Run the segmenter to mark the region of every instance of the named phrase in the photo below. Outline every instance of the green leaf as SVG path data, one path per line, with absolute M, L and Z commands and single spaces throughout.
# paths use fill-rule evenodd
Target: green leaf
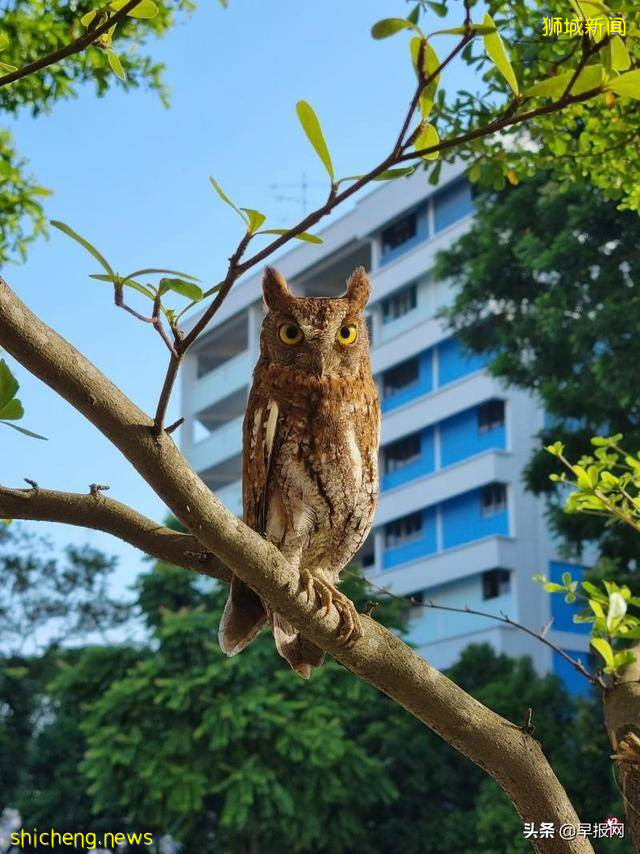
M 401 167 L 403 168 L 398 168 L 386 170 L 378 175 L 372 180 L 376 181 L 385 181 L 407 176 L 412 174 L 416 171 L 416 167 Z
M 558 441 L 545 447 L 545 449 L 551 454 L 555 456 L 560 456 L 563 454 L 565 447 L 563 443 Z
M 548 582 L 544 584 L 544 590 L 547 592 L 553 592 L 564 593 L 566 588 L 562 585 L 552 582 Z
M 0 51 L 4 50 L 9 46 L 10 42 L 10 40 L 6 33 L 0 32 Z
M 136 6 L 127 13 L 128 16 L 143 19 L 150 19 L 156 17 L 158 14 L 158 8 L 152 0 L 142 0 Z M 115 11 L 118 11 L 125 6 L 128 0 L 113 0 L 109 6 Z
M 292 237 L 295 239 L 314 244 L 323 244 L 323 239 L 317 236 L 307 232 L 303 232 L 295 235 Z M 288 233 L 290 229 L 281 229 L 277 228 L 275 229 L 265 229 L 256 233 L 261 234 L 268 234 L 283 235 Z
M 214 178 L 210 176 L 209 180 L 219 196 L 222 200 L 234 210 L 235 210 L 242 219 L 248 226 L 248 220 L 246 216 L 230 199 L 223 190 L 218 182 Z
M 98 14 L 98 9 L 93 9 L 86 13 L 80 18 L 80 22 L 84 27 L 88 27 L 93 21 Z
M 10 401 L 2 408 L 0 408 L 0 420 L 18 420 L 24 416 L 24 410 L 22 404 L 16 397 Z
M 494 33 L 489 33 L 484 36 L 484 45 L 487 53 L 507 82 L 515 95 L 519 95 L 519 88 L 516 76 L 505 49 L 503 41 L 497 29 Z M 495 27 L 492 17 L 486 13 L 483 23 L 486 25 Z
M 193 301 L 198 301 L 202 299 L 203 295 L 202 289 L 196 285 L 178 278 L 162 278 L 160 281 L 160 292 L 161 294 L 169 290 L 173 291 Z
M 567 587 L 572 583 L 572 578 L 571 573 L 567 572 L 563 572 L 562 575 L 562 580 L 563 584 Z
M 588 600 L 589 605 L 595 616 L 604 620 L 605 616 L 604 611 L 601 604 L 593 599 Z
M 447 8 L 445 3 L 439 2 L 432 2 L 432 0 L 427 0 L 427 5 L 440 17 L 445 17 L 447 13 Z
M 630 56 L 626 46 L 623 40 L 619 35 L 614 35 L 610 42 L 612 68 L 617 71 L 624 71 L 628 70 L 631 64 Z
M 17 66 L 12 65 L 8 63 L 2 62 L 0 62 L 0 69 L 8 73 L 10 73 L 17 70 Z
M 592 638 L 590 642 L 591 644 L 602 657 L 610 668 L 614 666 L 614 655 L 613 650 L 609 643 L 605 639 L 599 638 Z
M 12 423 L 8 421 L 0 421 L 0 423 L 15 430 L 28 437 L 42 440 L 47 441 L 46 437 L 31 431 L 18 425 Z
M 474 35 L 484 35 L 496 32 L 496 28 L 495 25 L 491 25 L 471 23 L 470 28 L 474 31 Z M 467 28 L 463 26 L 435 31 L 432 35 L 446 34 L 457 35 L 463 35 L 467 32 Z
M 115 276 L 113 269 L 102 255 L 94 246 L 68 226 L 60 221 L 51 220 L 51 225 L 62 231 L 81 245 L 91 254 L 96 258 L 103 267 L 111 276 Z
M 607 628 L 610 632 L 614 629 L 617 622 L 623 618 L 626 613 L 627 605 L 621 594 L 617 592 L 612 592 L 609 597 L 609 606 L 606 621 Z
M 248 208 L 241 208 L 247 214 L 249 222 L 248 230 L 252 234 L 256 232 L 264 222 L 266 220 L 266 216 L 257 210 Z
M 5 667 L 3 672 L 11 678 L 20 679 L 27 675 L 29 671 L 27 667 L 15 666 L 17 667 Z
M 414 144 L 416 151 L 429 148 L 438 145 L 440 141 L 437 131 L 432 124 L 426 124 L 416 139 Z M 428 160 L 436 160 L 440 155 L 439 151 L 435 151 L 430 153 L 422 155 L 423 159 Z
M 19 388 L 19 384 L 13 375 L 4 359 L 0 359 L 0 411 L 2 411 L 6 406 L 15 396 Z
M 533 97 L 559 97 L 564 93 L 575 72 L 568 71 L 538 83 L 526 90 L 525 95 Z M 585 66 L 572 86 L 571 94 L 578 95 L 589 90 L 598 88 L 603 80 L 603 68 L 601 64 Z
M 308 139 L 323 163 L 332 181 L 334 178 L 334 172 L 329 151 L 326 144 L 319 121 L 313 109 L 307 102 L 302 100 L 297 103 L 296 110 L 299 120 Z
M 121 80 L 126 81 L 126 74 L 119 58 L 111 49 L 106 52 L 108 62 L 110 66 L 113 71 Z
M 375 39 L 379 40 L 384 39 L 406 29 L 416 29 L 415 23 L 407 19 L 401 18 L 387 18 L 379 21 L 374 24 L 371 29 L 371 36 Z
M 412 24 L 417 25 L 419 19 L 421 8 L 420 4 L 418 3 L 407 17 L 407 20 L 411 22 Z
M 583 590 L 591 597 L 602 603 L 607 602 L 607 598 L 603 593 L 597 586 L 592 583 L 587 581 L 583 581 L 582 586 Z
M 640 68 L 622 75 L 607 82 L 606 88 L 620 95 L 636 99 L 640 99 Z

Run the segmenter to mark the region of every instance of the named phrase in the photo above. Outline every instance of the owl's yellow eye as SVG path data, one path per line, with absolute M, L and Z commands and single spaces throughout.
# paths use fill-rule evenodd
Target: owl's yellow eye
M 358 334 L 357 326 L 354 324 L 345 324 L 339 328 L 336 334 L 336 341 L 342 345 L 347 346 L 352 345 L 357 340 Z
M 303 334 L 300 328 L 292 322 L 283 324 L 279 328 L 279 336 L 281 341 L 287 345 L 292 346 L 300 342 L 303 338 Z

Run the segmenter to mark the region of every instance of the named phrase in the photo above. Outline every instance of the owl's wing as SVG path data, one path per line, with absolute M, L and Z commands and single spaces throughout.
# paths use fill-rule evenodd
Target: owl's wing
M 243 497 L 244 521 L 251 528 L 264 535 L 266 531 L 267 521 L 267 492 L 270 469 L 278 425 L 279 407 L 275 399 L 250 402 L 245 421 L 243 463 Z

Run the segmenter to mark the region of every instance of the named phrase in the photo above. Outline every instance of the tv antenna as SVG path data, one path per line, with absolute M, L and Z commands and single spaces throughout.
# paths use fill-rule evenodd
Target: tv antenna
M 310 195 L 309 190 L 314 188 L 325 187 L 326 183 L 307 181 L 306 173 L 302 172 L 301 181 L 293 183 L 273 183 L 269 185 L 269 189 L 274 195 L 274 200 L 278 203 L 295 203 L 301 207 L 299 209 L 303 218 L 308 213 L 310 200 L 309 195 L 313 196 L 313 191 Z M 280 220 L 284 220 L 283 216 Z

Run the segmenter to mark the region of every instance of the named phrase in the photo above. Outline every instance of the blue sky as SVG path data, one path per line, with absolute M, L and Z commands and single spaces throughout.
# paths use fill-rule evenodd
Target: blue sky
M 55 191 L 46 208 L 50 218 L 63 220 L 97 245 L 120 272 L 148 266 L 169 267 L 192 273 L 207 282 L 218 281 L 242 229 L 234 214 L 219 201 L 207 179 L 212 173 L 237 204 L 263 210 L 274 227 L 289 224 L 299 217 L 300 204 L 277 201 L 271 184 L 298 184 L 304 173 L 311 184 L 325 182 L 326 174 L 296 122 L 295 102 L 306 98 L 319 114 L 338 175 L 359 173 L 382 159 L 396 135 L 414 84 L 405 34 L 377 43 L 370 38 L 370 25 L 381 17 L 404 15 L 411 7 L 400 0 L 324 0 L 320 4 L 287 0 L 231 0 L 226 12 L 213 0 L 203 0 L 198 10 L 149 50 L 168 65 L 165 78 L 171 89 L 171 108 L 164 109 L 156 96 L 144 91 L 115 91 L 98 100 L 88 86 L 77 100 L 58 105 L 50 115 L 34 119 L 25 114 L 10 125 L 38 180 Z M 87 273 L 99 272 L 91 258 L 65 236 L 52 230 L 51 239 L 35 244 L 25 265 L 5 268 L 4 276 L 28 305 L 83 352 L 146 411 L 154 411 L 166 361 L 166 350 L 150 329 L 114 307 L 109 286 L 88 279 Z M 30 441 L 7 429 L 3 431 L 0 481 L 18 487 L 26 476 L 49 488 L 85 491 L 90 482 L 110 483 L 112 495 L 157 520 L 165 514 L 162 504 L 113 447 L 63 401 L 13 363 L 27 414 L 23 424 L 49 436 L 49 442 Z M 140 568 L 140 555 L 107 535 L 61 526 L 38 525 L 58 543 L 89 542 L 121 557 L 116 586 L 128 585 Z M 323 199 L 324 187 L 310 187 L 311 201 Z M 454 88 L 461 71 L 455 69 L 444 83 Z M 178 395 L 173 401 L 168 419 L 179 417 Z M 281 191 L 296 196 L 296 188 Z

